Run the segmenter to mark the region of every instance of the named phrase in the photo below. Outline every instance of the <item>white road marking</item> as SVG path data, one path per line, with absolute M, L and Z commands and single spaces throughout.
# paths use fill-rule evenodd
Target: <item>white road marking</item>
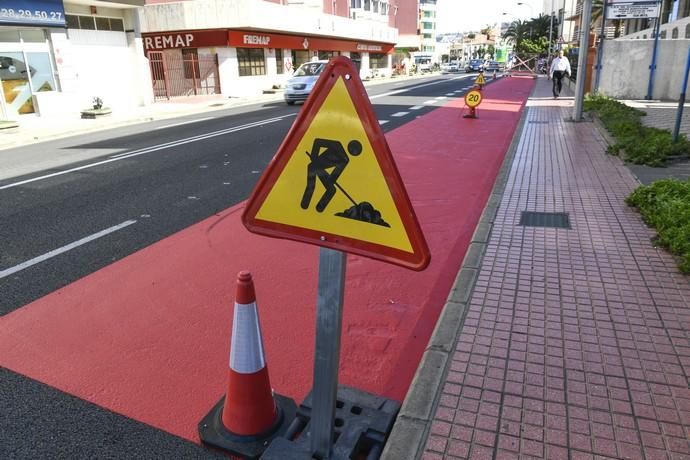
M 418 110 L 423 108 L 423 106 L 422 106 L 416 105 L 418 106 L 413 106 L 408 109 L 410 110 Z
M 389 122 L 389 120 L 379 120 L 379 124 L 382 125 L 383 125 Z
M 159 130 L 188 124 L 200 122 L 210 120 L 216 118 L 214 117 L 208 117 L 204 118 L 198 119 L 166 125 L 154 128 L 152 129 L 155 130 Z
M 132 219 L 108 228 L 74 242 L 51 251 L 15 266 L 4 270 L 0 272 L 0 279 L 11 275 L 25 269 L 44 261 L 75 248 L 131 225 L 137 222 L 136 220 Z
M 393 117 L 402 117 L 408 114 L 410 112 L 406 112 L 400 111 L 402 112 L 397 112 L 391 115 Z
M 438 96 L 440 97 L 435 97 L 436 100 L 442 100 L 448 98 L 445 96 Z
M 464 90 L 455 90 L 454 93 L 459 93 L 463 91 Z
M 446 93 L 446 96 L 455 96 L 455 94 L 453 93 Z
M 286 118 L 296 116 L 296 113 L 263 120 L 217 131 L 148 147 L 141 149 L 112 156 L 108 159 L 65 170 L 21 181 L 1 186 L 0 190 L 8 189 L 29 183 L 78 171 L 145 154 L 198 141 L 207 139 L 256 127 L 275 122 L 280 121 Z
M 436 100 L 428 100 L 423 103 L 424 104 L 433 104 L 437 102 Z

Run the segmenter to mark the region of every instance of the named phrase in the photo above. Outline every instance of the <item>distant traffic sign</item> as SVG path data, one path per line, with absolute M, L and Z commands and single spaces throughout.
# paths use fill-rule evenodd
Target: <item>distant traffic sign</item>
M 482 96 L 481 91 L 474 89 L 465 94 L 465 103 L 468 107 L 473 108 L 477 107 L 482 102 Z
M 486 83 L 483 73 L 480 72 L 476 79 L 474 83 L 477 85 L 485 85 Z
M 250 198 L 243 214 L 243 223 L 252 232 L 275 237 L 291 239 L 378 259 L 417 270 L 425 269 L 430 259 L 429 250 L 379 124 L 355 67 L 347 57 L 337 57 L 328 63 L 306 103 Z
M 609 2 L 606 14 L 609 19 L 629 19 L 652 18 L 658 17 L 659 12 L 660 2 L 653 0 L 609 0 Z

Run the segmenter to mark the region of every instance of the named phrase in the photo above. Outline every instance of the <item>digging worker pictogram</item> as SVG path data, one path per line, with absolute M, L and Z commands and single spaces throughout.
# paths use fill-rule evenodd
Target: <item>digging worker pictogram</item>
M 343 172 L 349 161 L 348 153 L 353 156 L 358 156 L 362 151 L 362 145 L 359 141 L 355 140 L 350 141 L 347 146 L 347 154 L 341 142 L 329 139 L 315 138 L 311 152 L 306 152 L 310 159 L 307 171 L 307 182 L 301 203 L 302 209 L 308 209 L 315 189 L 317 176 L 326 189 L 316 206 L 317 212 L 323 212 L 337 191 L 336 187 L 338 178 Z

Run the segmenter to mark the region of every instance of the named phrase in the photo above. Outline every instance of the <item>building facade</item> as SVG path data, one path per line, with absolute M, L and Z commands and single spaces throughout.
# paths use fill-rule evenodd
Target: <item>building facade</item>
M 282 85 L 297 66 L 306 61 L 341 55 L 352 57 L 363 78 L 391 75 L 393 66 L 394 47 L 409 46 L 411 50 L 422 50 L 423 29 L 427 48 L 435 45 L 435 0 L 417 0 L 1 0 L 0 8 L 0 117 L 11 120 L 23 115 L 53 115 L 74 114 L 90 106 L 96 96 L 113 110 L 150 104 L 157 99 L 206 94 L 244 96 Z
M 99 1 L 97 6 L 81 0 L 65 2 L 61 0 L 4 0 L 0 6 L 0 117 L 11 120 L 24 115 L 58 115 L 79 113 L 79 110 L 90 106 L 94 97 L 99 97 L 108 105 L 116 107 L 138 106 L 151 101 L 151 92 L 147 65 L 138 31 L 137 8 L 143 6 L 144 0 L 131 0 Z

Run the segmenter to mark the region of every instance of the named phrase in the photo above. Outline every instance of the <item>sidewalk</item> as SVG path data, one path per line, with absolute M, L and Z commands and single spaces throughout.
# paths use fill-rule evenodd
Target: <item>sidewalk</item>
M 384 459 L 526 459 L 530 458 L 567 459 L 617 458 L 642 459 L 690 459 L 690 392 L 688 388 L 690 368 L 690 280 L 679 273 L 671 256 L 649 242 L 655 232 L 644 225 L 638 213 L 624 205 L 624 199 L 639 183 L 618 158 L 605 155 L 605 142 L 592 122 L 571 123 L 572 99 L 552 100 L 549 81 L 540 79 L 528 104 L 520 137 L 504 166 L 505 176 L 498 184 L 477 229 L 469 251 L 384 452 Z M 570 228 L 553 228 L 542 214 L 542 222 L 521 223 L 522 212 L 568 213 Z
M 0 129 L 0 151 L 33 143 L 140 123 L 234 108 L 255 104 L 283 103 L 282 89 L 277 92 L 240 98 L 232 98 L 220 95 L 178 97 L 168 101 L 158 101 L 150 105 L 128 109 L 126 112 L 114 110 L 111 115 L 97 119 L 81 119 L 79 112 L 69 116 L 54 116 L 42 117 L 31 115 L 25 115 L 13 120 L 18 122 L 19 126 L 14 128 Z M 402 81 L 411 81 L 437 74 L 399 76 L 364 81 L 366 87 L 381 84 Z

